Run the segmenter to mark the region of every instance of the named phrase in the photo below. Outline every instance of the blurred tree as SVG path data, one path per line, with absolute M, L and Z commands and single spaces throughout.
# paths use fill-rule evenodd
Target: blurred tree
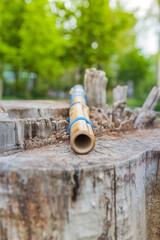
M 17 95 L 18 91 L 18 78 L 19 71 L 21 64 L 20 48 L 21 40 L 19 33 L 23 19 L 23 15 L 25 10 L 25 1 L 23 0 L 1 0 L 0 3 L 0 50 L 1 74 L 1 78 L 3 78 L 3 74 L 2 74 L 4 66 L 7 63 L 11 64 L 13 70 L 15 74 L 15 83 L 14 92 L 15 96 Z
M 117 76 L 119 82 L 122 83 L 127 83 L 127 81 L 133 81 L 135 86 L 137 86 L 138 87 L 142 82 L 144 86 L 144 84 L 145 78 L 146 80 L 146 75 L 149 71 L 149 60 L 144 57 L 140 52 L 139 49 L 134 49 L 132 50 L 119 58 L 119 68 Z
M 50 9 L 49 2 L 46 0 L 33 0 L 28 2 L 26 5 L 26 10 L 23 17 L 24 21 L 21 27 L 20 34 L 22 40 L 21 43 L 21 53 L 23 64 L 23 68 L 25 71 L 32 72 L 36 73 L 36 77 L 34 83 L 34 93 L 40 93 L 46 86 L 46 91 L 49 84 L 54 79 L 62 72 L 63 66 L 60 59 L 63 54 L 64 41 L 58 32 L 55 27 L 55 17 Z
M 56 14 L 59 16 L 58 21 L 58 27 L 63 33 L 65 38 L 68 39 L 68 43 L 67 60 L 70 59 L 75 65 L 79 67 L 81 79 L 85 68 L 89 67 L 93 67 L 100 68 L 106 70 L 108 64 L 111 56 L 115 53 L 118 48 L 119 43 L 119 49 L 126 47 L 130 39 L 129 34 L 132 31 L 136 21 L 134 15 L 125 12 L 118 5 L 116 9 L 110 9 L 109 0 L 92 0 L 84 1 L 80 0 L 82 1 L 77 1 L 76 5 L 74 1 L 70 1 L 72 5 L 67 5 L 63 2 L 56 2 L 57 9 Z M 122 34 L 127 30 L 127 34 L 125 35 Z M 126 36 L 126 35 L 128 36 L 128 42 Z
M 152 26 L 156 27 L 157 39 L 158 50 L 157 53 L 157 62 L 155 63 L 156 65 L 157 80 L 157 84 L 160 88 L 160 0 L 152 0 L 152 1 L 145 17 L 144 21 L 149 18 L 152 21 L 147 21 L 150 23 L 148 27 L 151 28 L 152 28 Z
M 108 86 L 112 88 L 119 83 L 120 79 L 117 75 L 119 74 L 119 69 L 121 64 L 121 60 L 124 59 L 127 54 L 136 49 L 136 39 L 135 24 L 137 23 L 137 19 L 135 18 L 133 14 L 125 12 L 124 11 L 119 3 L 115 11 L 117 12 L 117 16 L 119 16 L 120 14 L 119 20 L 122 21 L 122 29 L 119 29 L 119 33 L 118 31 L 114 43 L 114 51 L 110 58 L 109 57 L 109 62 L 106 69 L 107 75 L 109 79 Z M 121 75 L 122 79 L 124 78 Z
M 47 91 L 51 87 L 56 90 L 67 90 L 75 83 L 75 79 L 80 82 L 82 82 L 84 70 L 89 67 L 95 67 L 105 70 L 110 79 L 109 85 L 112 86 L 121 80 L 125 82 L 131 78 L 137 85 L 147 72 L 146 61 L 135 47 L 135 43 L 136 35 L 134 29 L 136 22 L 134 14 L 125 12 L 118 2 L 114 9 L 110 7 L 109 0 L 57 0 L 0 0 L 0 60 L 1 76 L 3 71 L 3 68 L 8 62 L 15 73 L 16 78 L 15 85 L 15 93 L 21 97 L 24 97 L 24 91 L 28 89 L 28 94 L 31 87 L 29 77 L 31 74 L 35 76 L 33 91 L 34 97 L 44 97 Z M 18 82 L 19 78 L 24 80 Z

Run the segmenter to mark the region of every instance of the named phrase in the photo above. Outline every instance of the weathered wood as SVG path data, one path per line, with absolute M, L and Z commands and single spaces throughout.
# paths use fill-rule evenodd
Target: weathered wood
M 91 117 L 96 127 L 96 132 L 104 130 L 102 128 L 113 131 L 113 130 L 118 131 L 132 129 L 139 127 L 143 128 L 146 126 L 152 125 L 154 121 L 160 114 L 160 112 L 153 111 L 158 102 L 160 98 L 160 88 L 156 87 L 153 88 L 142 107 L 143 108 L 139 108 L 132 110 L 125 106 L 127 99 L 128 86 L 118 86 L 113 89 L 114 104 L 110 107 L 106 107 L 105 101 L 106 97 L 106 88 L 102 85 L 106 85 L 105 73 L 101 71 L 97 71 L 97 70 L 93 68 L 86 70 L 85 79 L 85 87 L 88 105 L 91 107 Z M 97 107 L 105 110 L 103 117 L 97 112 L 100 111 L 94 107 Z M 102 127 L 100 126 L 97 125 L 102 125 Z M 98 121 L 97 119 L 98 116 Z
M 69 103 L 66 101 L 1 101 L 0 104 L 0 152 L 16 149 L 22 149 L 30 147 L 37 147 L 43 145 L 47 145 L 57 141 L 56 138 L 57 136 L 59 141 L 62 138 L 66 139 L 66 134 L 68 131 L 68 124 L 67 119 L 69 107 Z
M 100 70 L 96 70 L 95 68 L 90 68 L 92 69 L 87 69 L 85 73 L 85 77 L 84 82 L 85 90 L 87 98 L 87 102 L 88 106 L 90 106 L 101 107 L 101 108 L 105 107 L 106 103 L 106 87 L 108 80 L 105 75 L 105 72 L 104 72 Z
M 137 117 L 136 120 L 134 124 L 134 126 L 138 127 L 139 126 L 143 127 L 146 126 L 151 125 L 154 120 L 159 116 L 160 116 L 160 112 L 156 112 L 152 110 L 143 110 L 143 108 Z
M 125 101 L 126 103 L 127 99 L 128 86 L 121 86 L 119 85 L 117 86 L 113 89 L 113 95 L 114 101 L 115 103 L 119 101 Z
M 142 107 L 142 109 L 147 110 L 145 109 L 154 110 L 154 108 L 155 108 L 157 104 L 160 99 L 160 86 L 159 88 L 157 87 L 153 87 L 153 88 L 147 98 Z
M 53 145 L 39 149 L 29 150 L 6 156 L 0 154 L 0 240 L 64 240 L 105 240 L 109 239 L 114 240 L 151 240 L 160 240 L 160 226 L 159 222 L 160 206 L 159 172 L 160 166 L 160 129 L 152 129 L 150 130 L 138 131 L 128 134 L 119 136 L 103 136 L 97 139 L 96 145 L 94 150 L 88 154 L 79 156 L 72 151 L 68 143 L 70 142 Z
M 125 101 L 120 101 L 122 102 L 117 102 L 115 103 L 111 106 L 104 109 L 96 108 L 95 107 L 91 107 L 90 112 L 90 117 L 94 126 L 94 127 L 96 134 L 100 133 L 104 133 L 116 131 L 126 131 L 135 129 L 134 125 L 134 121 L 137 115 L 130 109 L 125 106 Z
M 153 122 L 160 114 L 160 112 L 155 112 L 153 111 L 158 102 L 159 102 L 160 98 L 160 88 L 154 86 L 147 98 L 142 107 L 142 108 L 137 117 L 134 124 L 135 127 L 148 125 L 149 124 Z

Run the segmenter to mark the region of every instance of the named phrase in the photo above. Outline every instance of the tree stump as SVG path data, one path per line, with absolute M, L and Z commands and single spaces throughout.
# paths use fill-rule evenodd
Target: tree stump
M 67 118 L 69 110 L 69 102 L 63 101 L 1 101 L 0 106 L 0 131 L 1 135 L 0 140 L 0 152 L 8 151 L 9 150 L 24 149 L 27 145 L 34 146 L 41 146 L 47 144 L 52 143 L 56 141 L 56 134 L 61 135 L 65 134 L 68 130 L 68 125 Z
M 87 105 L 90 106 L 100 107 L 102 108 L 106 106 L 106 87 L 108 80 L 105 75 L 105 72 L 104 72 L 100 70 L 96 70 L 95 68 L 91 68 L 86 70 L 84 82 L 86 95 L 87 97 Z
M 86 155 L 79 155 L 72 151 L 70 147 L 69 141 L 63 141 L 56 137 L 58 132 L 64 132 L 64 127 L 63 122 L 67 116 L 69 104 L 64 102 L 64 104 L 52 101 L 46 102 L 23 102 L 17 103 L 17 110 L 12 110 L 12 102 L 8 103 L 4 102 L 1 108 L 4 119 L 0 120 L 1 132 L 3 128 L 5 133 L 8 127 L 10 130 L 4 142 L 9 141 L 11 147 L 0 153 L 0 240 L 93 240 L 104 240 L 108 239 L 113 240 L 126 240 L 130 239 L 137 240 L 160 240 L 160 188 L 160 132 L 159 128 L 155 128 L 143 130 L 139 130 L 124 134 L 97 137 L 95 149 Z M 50 139 L 51 124 L 54 120 L 52 127 L 56 126 L 53 134 L 57 141 L 48 146 L 25 150 L 15 149 L 15 145 L 11 145 L 10 137 L 23 135 L 27 129 L 37 141 L 43 143 L 42 135 L 46 134 Z M 15 124 L 16 120 L 20 121 L 24 120 L 29 122 L 28 127 L 23 127 L 18 130 Z M 45 128 L 43 128 L 43 120 L 40 124 L 40 117 L 45 119 L 46 123 Z M 12 121 L 14 129 L 9 128 Z M 29 112 L 29 105 L 33 107 Z M 33 126 L 31 117 L 34 117 Z M 46 119 L 50 119 L 52 114 L 52 121 Z M 3 120 L 8 117 L 8 120 Z

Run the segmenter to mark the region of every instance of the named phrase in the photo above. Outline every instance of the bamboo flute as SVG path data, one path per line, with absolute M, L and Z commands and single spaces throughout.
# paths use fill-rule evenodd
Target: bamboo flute
M 70 91 L 71 98 L 71 104 L 69 112 L 70 124 L 69 128 L 70 138 L 70 142 L 72 149 L 76 152 L 80 154 L 84 154 L 87 153 L 92 150 L 95 144 L 95 137 L 93 131 L 93 127 L 90 121 L 89 120 L 89 109 L 87 105 L 86 97 L 85 92 L 83 86 L 79 85 L 75 85 Z

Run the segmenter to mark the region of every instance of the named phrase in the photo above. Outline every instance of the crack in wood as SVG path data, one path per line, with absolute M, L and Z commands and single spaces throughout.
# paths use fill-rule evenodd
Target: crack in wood
M 73 176 L 75 187 L 74 185 L 73 190 L 72 201 L 76 202 L 78 190 L 80 186 L 79 183 L 79 172 L 76 168 L 74 175 Z

